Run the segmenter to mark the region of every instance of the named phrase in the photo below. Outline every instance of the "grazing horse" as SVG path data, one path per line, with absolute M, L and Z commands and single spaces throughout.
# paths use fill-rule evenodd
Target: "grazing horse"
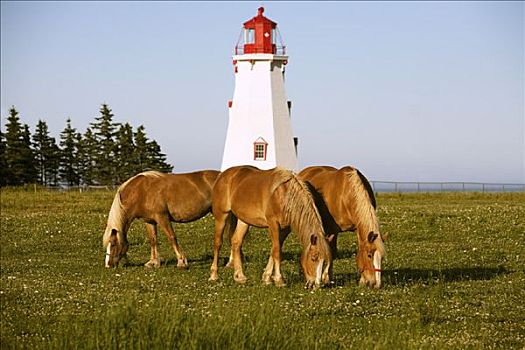
M 201 218 L 211 211 L 211 196 L 213 185 L 220 172 L 212 170 L 206 170 L 191 173 L 179 174 L 168 174 L 155 171 L 149 171 L 141 173 L 129 179 L 119 187 L 113 201 L 109 214 L 106 228 L 103 238 L 103 245 L 106 250 L 105 267 L 117 267 L 121 258 L 125 257 L 128 249 L 127 232 L 133 220 L 140 217 L 145 222 L 151 248 L 151 258 L 144 266 L 149 267 L 160 267 L 160 260 L 157 249 L 157 223 L 161 227 L 168 238 L 178 260 L 177 266 L 183 268 L 187 267 L 187 260 L 185 255 L 178 244 L 171 222 L 184 223 L 191 222 Z
M 250 166 L 239 166 L 227 169 L 217 179 L 212 196 L 212 210 L 215 220 L 213 261 L 211 267 L 210 281 L 218 280 L 218 256 L 226 226 L 231 235 L 231 254 L 234 270 L 234 280 L 239 283 L 244 283 L 247 279 L 242 271 L 241 248 L 244 237 L 250 226 L 268 228 L 272 244 L 271 255 L 262 276 L 263 283 L 269 284 L 273 281 L 277 287 L 285 285 L 280 269 L 282 244 L 291 229 L 296 233 L 303 248 L 301 259 L 302 268 L 305 275 L 307 288 L 318 287 L 328 278 L 328 270 L 332 261 L 330 248 L 324 234 L 321 217 L 318 212 L 311 194 L 305 183 L 301 181 L 290 171 L 279 168 L 263 170 Z M 325 263 L 326 269 L 322 271 Z
M 314 166 L 303 169 L 298 175 L 299 178 L 313 186 L 317 206 L 322 217 L 325 231 L 328 236 L 334 235 L 331 240 L 332 254 L 336 254 L 337 233 L 357 230 L 358 244 L 357 264 L 360 274 L 360 284 L 377 288 L 381 287 L 381 265 L 382 259 L 386 252 L 383 242 L 385 238 L 381 233 L 375 209 L 376 203 L 373 191 L 368 181 L 358 170 L 348 166 L 338 169 L 327 166 Z

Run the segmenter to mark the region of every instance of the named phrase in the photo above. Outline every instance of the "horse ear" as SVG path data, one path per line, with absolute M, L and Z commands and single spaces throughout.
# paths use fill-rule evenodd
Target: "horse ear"
M 383 233 L 382 232 L 381 237 L 383 241 L 387 241 L 389 237 L 389 234 L 387 233 Z
M 327 241 L 331 243 L 334 239 L 336 235 L 334 234 L 332 234 L 328 236 Z
M 378 234 L 373 233 L 375 232 L 370 232 L 368 236 L 368 241 L 369 243 L 373 243 L 378 236 Z
M 310 238 L 310 241 L 311 245 L 317 245 L 317 236 L 313 234 L 312 234 Z

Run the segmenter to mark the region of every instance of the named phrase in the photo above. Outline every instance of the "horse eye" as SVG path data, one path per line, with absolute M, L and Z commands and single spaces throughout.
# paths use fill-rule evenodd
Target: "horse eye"
M 368 258 L 372 259 L 373 255 L 372 257 L 372 254 L 368 254 Z

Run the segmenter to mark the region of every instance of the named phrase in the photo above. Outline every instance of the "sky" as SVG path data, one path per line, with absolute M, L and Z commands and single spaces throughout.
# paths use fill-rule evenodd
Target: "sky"
M 265 15 L 277 23 L 289 56 L 286 74 L 286 95 L 292 102 L 292 128 L 299 141 L 299 168 L 313 165 L 356 166 L 372 181 L 459 181 L 525 183 L 525 97 L 524 2 L 269 2 L 40 2 L 1 1 L 1 125 L 3 132 L 9 108 L 15 106 L 23 123 L 29 124 L 32 133 L 39 119 L 46 121 L 53 136 L 58 138 L 70 117 L 74 128 L 83 133 L 99 112 L 102 103 L 108 103 L 116 122 L 144 125 L 148 136 L 158 142 L 176 172 L 220 168 L 228 121 L 228 101 L 234 94 L 234 76 L 231 56 L 243 23 L 256 15 L 258 6 L 265 6 Z

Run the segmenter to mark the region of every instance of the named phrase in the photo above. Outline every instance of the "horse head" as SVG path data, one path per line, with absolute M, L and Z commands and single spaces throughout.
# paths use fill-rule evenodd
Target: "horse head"
M 385 255 L 385 251 L 383 243 L 383 238 L 379 232 L 376 233 L 371 231 L 365 239 L 359 239 L 359 247 L 357 257 L 357 264 L 361 276 L 359 284 L 375 288 L 381 288 L 381 275 L 382 271 L 381 266 L 382 259 Z
M 307 289 L 320 287 L 322 283 L 326 284 L 330 282 L 330 270 L 332 262 L 332 258 L 328 244 L 328 240 L 321 235 L 322 239 L 318 235 L 312 234 L 310 237 L 310 241 L 304 250 L 301 257 L 301 264 L 306 280 L 305 288 Z
M 107 234 L 109 238 L 106 244 L 106 248 L 105 267 L 110 268 L 117 267 L 121 259 L 126 257 L 126 255 L 128 248 L 128 243 L 124 235 L 120 234 L 116 229 L 108 227 L 106 230 L 111 230 Z

